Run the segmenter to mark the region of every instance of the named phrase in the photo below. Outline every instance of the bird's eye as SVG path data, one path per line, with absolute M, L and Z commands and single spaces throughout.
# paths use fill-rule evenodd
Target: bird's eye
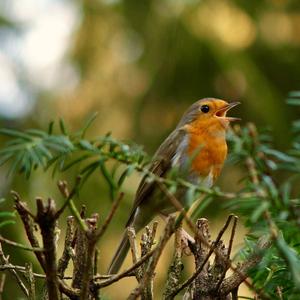
M 202 105 L 201 107 L 201 111 L 204 113 L 208 113 L 210 108 L 209 107 L 208 105 Z

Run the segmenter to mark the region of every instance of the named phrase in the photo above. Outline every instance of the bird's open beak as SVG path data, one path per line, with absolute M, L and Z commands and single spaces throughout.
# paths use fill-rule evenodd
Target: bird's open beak
M 226 114 L 230 109 L 240 104 L 240 102 L 232 102 L 228 104 L 216 111 L 215 116 L 219 118 L 226 119 L 228 121 L 238 121 L 242 119 L 238 118 L 232 117 L 227 117 Z

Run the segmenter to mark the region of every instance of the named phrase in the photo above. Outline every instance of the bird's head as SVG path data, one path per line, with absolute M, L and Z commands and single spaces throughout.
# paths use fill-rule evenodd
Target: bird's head
M 231 117 L 227 117 L 227 112 L 232 108 L 239 104 L 239 102 L 233 102 L 229 103 L 223 100 L 212 98 L 206 98 L 198 101 L 191 105 L 190 107 L 183 116 L 180 123 L 179 122 L 179 127 L 192 125 L 198 128 L 210 131 L 218 129 L 221 130 L 226 129 L 231 121 L 241 120 L 239 118 Z

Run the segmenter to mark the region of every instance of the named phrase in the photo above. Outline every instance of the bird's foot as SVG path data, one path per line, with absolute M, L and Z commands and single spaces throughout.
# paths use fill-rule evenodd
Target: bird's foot
M 187 233 L 183 228 L 180 228 L 180 234 L 181 244 L 182 252 L 186 255 L 188 256 L 192 255 L 192 252 L 190 248 L 190 244 L 194 244 L 195 242 L 194 238 Z

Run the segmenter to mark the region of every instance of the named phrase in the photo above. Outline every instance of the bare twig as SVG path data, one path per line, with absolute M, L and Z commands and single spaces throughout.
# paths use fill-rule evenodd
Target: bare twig
M 133 227 L 128 227 L 127 230 L 127 234 L 129 239 L 130 247 L 132 258 L 132 260 L 133 264 L 137 263 L 138 259 L 138 249 L 136 239 L 136 235 L 135 231 Z
M 95 249 L 94 262 L 93 275 L 92 282 L 94 283 L 95 278 L 98 272 L 98 262 L 99 252 L 97 248 Z M 100 300 L 100 289 L 94 289 L 93 285 L 92 287 L 92 290 L 93 296 L 95 300 Z
M 113 275 L 108 279 L 99 283 L 95 283 L 95 288 L 102 288 L 110 285 L 115 282 L 116 282 L 125 277 L 132 275 L 135 270 L 139 267 L 152 256 L 157 248 L 158 247 L 156 247 L 139 260 L 137 263 L 132 265 L 131 267 L 119 274 Z
M 74 249 L 75 255 L 73 262 L 73 266 L 74 268 L 73 273 L 72 288 L 81 289 L 82 287 L 82 280 L 84 272 L 85 264 L 86 264 L 87 248 L 88 247 L 87 242 L 87 238 L 85 232 L 86 231 L 83 231 L 81 227 L 78 227 L 76 232 L 75 245 Z
M 167 197 L 168 199 L 180 213 L 183 217 L 192 231 L 197 234 L 197 231 L 195 226 L 187 215 L 187 214 L 184 208 L 174 195 L 170 193 L 168 189 L 159 181 L 157 181 L 158 186 Z M 233 265 L 231 261 L 230 261 L 220 253 L 218 251 L 215 246 L 213 250 L 217 256 L 218 256 L 226 262 L 228 262 L 230 269 L 237 273 L 239 273 L 239 269 L 235 266 Z M 247 280 L 245 277 L 244 281 L 245 285 L 246 285 L 251 289 L 255 291 L 255 288 L 252 283 Z M 202 241 L 207 247 L 211 247 L 210 246 L 205 239 L 202 239 Z M 267 296 L 260 293 L 260 295 L 263 299 L 267 299 Z M 201 236 L 198 237 L 201 239 Z M 242 272 L 240 275 L 242 276 Z
M 32 266 L 29 262 L 28 264 L 25 264 L 26 276 L 27 280 L 29 284 L 29 290 L 28 288 L 29 294 L 29 300 L 34 300 L 36 299 L 35 290 L 35 279 L 32 270 Z
M 76 180 L 75 185 L 71 192 L 69 192 L 67 182 L 65 181 L 58 181 L 58 187 L 61 193 L 64 197 L 65 198 L 65 202 L 61 208 L 57 211 L 56 217 L 59 217 L 63 211 L 64 211 L 67 206 L 69 207 L 73 215 L 76 219 L 78 223 L 82 230 L 86 232 L 88 228 L 86 224 L 81 217 L 80 214 L 73 201 L 72 198 L 76 193 L 79 187 L 80 182 L 82 177 L 78 176 L 77 176 Z
M 181 235 L 181 227 L 179 227 L 175 232 L 174 250 L 173 261 L 169 268 L 168 273 L 166 285 L 164 293 L 164 298 L 165 300 L 170 299 L 169 296 L 174 289 L 178 286 L 181 274 L 183 268 L 182 259 L 181 261 L 182 256 Z
M 35 216 L 27 207 L 25 202 L 22 202 L 23 206 L 24 205 L 22 209 L 23 209 L 25 213 L 31 217 L 33 220 L 35 217 Z M 12 190 L 11 192 L 10 190 L 11 195 L 12 195 L 14 200 L 17 201 L 22 201 L 20 196 L 17 192 Z
M 116 275 L 108 275 L 96 274 L 95 276 L 94 274 L 93 280 L 109 279 L 114 276 Z M 132 274 L 128 274 L 128 276 L 135 276 Z
M 154 240 L 157 228 L 158 222 L 155 221 L 153 224 L 151 230 L 149 226 L 147 226 L 145 227 L 145 231 L 142 236 L 140 246 L 141 244 L 141 256 L 143 256 L 148 253 L 151 249 L 153 245 Z
M 236 228 L 238 220 L 238 217 L 236 216 L 234 216 L 233 224 L 230 237 L 228 249 L 227 254 L 227 258 L 230 258 L 231 253 L 233 244 L 234 236 L 235 236 Z
M 88 296 L 90 288 L 90 284 L 93 277 L 93 266 L 95 254 L 95 249 L 97 240 L 96 237 L 97 235 L 96 231 L 97 227 L 98 215 L 94 215 L 92 218 L 87 219 L 88 230 L 87 235 L 87 250 L 84 268 L 83 267 L 83 272 L 82 283 L 80 299 L 83 300 L 88 299 Z
M 57 266 L 56 263 L 56 240 L 55 236 L 56 220 L 56 214 L 55 203 L 53 199 L 49 199 L 45 205 L 41 198 L 37 198 L 36 201 L 37 209 L 37 213 L 36 220 L 39 225 L 41 232 L 44 248 L 48 250 L 44 253 L 45 257 L 45 268 L 47 287 L 49 299 L 54 300 L 60 300 L 60 294 L 58 288 Z
M 153 274 L 154 274 L 155 268 L 164 248 L 167 242 L 171 236 L 174 232 L 175 228 L 175 217 L 173 216 L 169 216 L 168 219 L 164 232 L 157 246 L 153 255 L 152 259 L 150 260 L 143 278 L 138 287 L 129 295 L 128 299 L 132 300 L 137 298 L 142 292 L 145 287 L 152 278 Z
M 0 281 L 0 300 L 2 300 L 2 296 L 4 288 L 6 278 L 6 274 L 2 273 L 4 274 L 1 274 Z
M 203 293 L 208 291 L 208 285 L 211 286 L 213 285 L 213 272 L 209 272 L 210 267 L 208 259 L 206 259 L 210 257 L 209 251 L 212 247 L 207 247 L 206 244 L 211 244 L 211 237 L 209 227 L 208 220 L 204 218 L 199 218 L 196 223 L 197 230 L 197 234 L 195 234 L 195 243 L 191 245 L 191 249 L 194 255 L 195 259 L 196 270 L 200 269 L 197 276 L 190 286 L 189 292 L 192 294 L 192 298 L 195 299 L 200 298 Z M 215 243 L 216 249 L 219 246 L 219 242 Z M 203 243 L 204 240 L 207 243 Z
M 74 217 L 70 215 L 67 219 L 67 226 L 65 238 L 64 248 L 63 253 L 61 258 L 59 259 L 58 264 L 57 272 L 60 277 L 63 278 L 64 274 L 65 271 L 68 265 L 69 261 L 71 257 L 72 245 L 75 236 Z
M 59 290 L 71 299 L 78 299 L 80 295 L 80 289 L 78 289 L 70 287 L 64 283 L 64 281 L 60 279 L 58 279 L 59 285 Z
M 283 300 L 282 287 L 278 286 L 276 288 L 276 293 L 278 296 L 279 300 Z
M 20 277 L 17 273 L 15 269 L 8 269 L 10 273 L 14 276 L 18 284 L 25 295 L 27 298 L 29 294 L 29 293 L 27 288 Z M 0 243 L 0 262 L 2 265 L 6 265 L 13 266 L 9 263 L 8 256 L 5 256 L 3 252 L 1 242 Z
M 46 251 L 42 248 L 30 247 L 24 245 L 10 240 L 5 238 L 0 235 L 0 242 L 2 242 L 4 243 L 15 247 L 18 248 L 28 251 L 37 252 L 42 252 Z
M 56 214 L 56 218 L 58 218 L 63 212 L 69 204 L 75 194 L 77 193 L 81 179 L 81 176 L 77 176 L 76 179 L 76 181 L 73 189 L 69 193 L 67 182 L 62 180 L 58 181 L 58 187 L 61 193 L 65 198 L 66 200 L 60 209 L 57 210 Z
M 97 241 L 100 239 L 106 230 L 112 219 L 120 203 L 124 196 L 124 193 L 120 193 L 119 195 L 113 203 L 110 211 L 107 217 L 104 222 L 104 223 L 97 233 L 95 239 L 96 237 Z
M 234 288 L 231 292 L 232 300 L 238 300 L 239 296 L 238 298 L 238 288 L 240 287 L 238 287 Z
M 3 264 L 5 265 L 0 265 L 0 271 L 6 270 L 10 270 L 13 269 L 17 271 L 22 273 L 26 273 L 27 272 L 25 267 L 23 266 L 8 264 Z M 34 277 L 44 279 L 46 278 L 46 275 L 38 273 L 34 273 L 34 272 L 32 273 Z
M 9 265 L 5 264 L 4 265 L 0 265 L 0 271 L 8 270 L 13 269 L 17 271 L 22 273 L 26 273 L 27 272 L 25 267 L 23 266 L 8 264 Z M 102 279 L 108 279 L 113 275 L 104 275 L 96 274 L 93 278 L 93 280 Z M 33 272 L 33 276 L 38 279 L 45 279 L 46 277 L 46 275 L 44 274 Z M 62 279 L 61 276 L 59 275 L 57 276 L 61 278 L 61 279 L 67 280 L 71 280 L 72 278 L 72 276 L 64 276 Z
M 250 177 L 252 181 L 255 186 L 259 184 L 258 173 L 255 166 L 255 163 L 252 157 L 247 157 L 246 162 L 245 160 L 250 176 Z
M 223 227 L 220 231 L 216 239 L 212 244 L 205 258 L 202 263 L 197 269 L 192 276 L 188 279 L 175 290 L 174 290 L 170 296 L 170 297 L 174 297 L 176 295 L 182 290 L 190 285 L 199 274 L 202 270 L 209 258 L 214 251 L 214 250 L 217 246 L 218 243 L 229 225 L 233 216 L 234 215 L 230 215 L 227 220 L 224 226 Z M 201 243 L 203 240 L 207 243 L 205 240 L 206 239 L 201 238 Z M 197 235 L 197 237 L 200 236 L 202 235 Z
M 232 290 L 234 286 L 237 286 L 241 284 L 248 277 L 248 273 L 250 269 L 254 267 L 261 260 L 264 250 L 268 248 L 270 246 L 270 242 L 269 239 L 263 238 L 261 238 L 258 242 L 256 250 L 251 254 L 247 260 L 242 264 L 238 267 L 239 272 L 235 272 L 229 277 L 225 279 L 222 283 L 220 287 L 220 292 L 222 295 L 226 295 Z M 265 299 L 269 299 L 269 297 L 265 295 L 260 293 L 260 298 Z
M 230 237 L 229 243 L 226 256 L 228 260 L 230 260 L 230 256 L 233 244 L 233 242 L 235 234 L 238 218 L 237 216 L 234 216 L 233 224 Z M 226 275 L 227 269 L 228 271 L 229 266 L 227 263 L 226 266 L 223 271 L 217 284 L 216 289 L 217 290 L 219 290 L 220 286 L 224 279 Z
M 158 222 L 154 222 L 151 229 L 150 229 L 149 225 L 145 227 L 145 231 L 142 236 L 140 244 L 141 248 L 141 257 L 142 257 L 148 253 L 151 249 L 153 245 L 156 232 L 158 224 Z M 144 300 L 151 300 L 153 297 L 153 284 L 154 272 L 153 270 L 153 275 L 149 277 L 148 281 L 145 283 L 143 288 L 141 291 L 141 299 Z M 145 263 L 137 270 L 136 275 L 138 282 L 143 284 L 143 280 L 149 271 L 148 272 L 148 267 L 151 262 L 151 260 L 150 259 L 149 263 Z
M 22 201 L 20 197 L 16 192 L 12 192 L 15 202 L 15 207 L 22 220 L 26 233 L 28 239 L 30 243 L 33 248 L 40 248 L 39 242 L 38 241 L 34 233 L 35 230 L 32 218 L 33 218 L 31 213 L 28 211 L 26 203 Z M 45 271 L 45 257 L 43 252 L 34 252 L 36 257 L 44 271 Z

